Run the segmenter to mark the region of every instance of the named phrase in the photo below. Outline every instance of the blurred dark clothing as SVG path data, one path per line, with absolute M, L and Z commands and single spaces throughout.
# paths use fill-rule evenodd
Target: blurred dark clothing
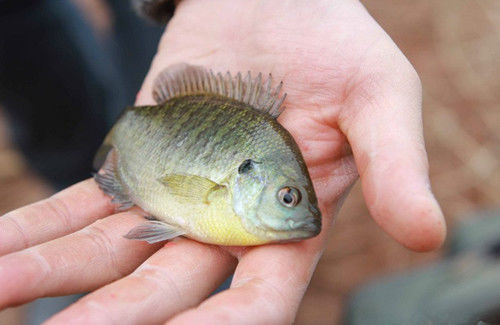
M 121 73 L 123 84 L 125 97 L 127 104 L 132 104 L 135 100 L 136 94 L 141 86 L 152 61 L 153 57 L 157 50 L 160 38 L 163 33 L 165 26 L 154 24 L 143 19 L 138 16 L 133 9 L 129 1 L 125 0 L 107 0 L 114 14 L 114 27 L 111 39 L 113 46 L 112 53 L 114 62 Z M 117 117 L 116 111 L 113 117 Z M 121 108 L 118 113 L 121 112 Z
M 113 14 L 114 30 L 104 39 L 99 39 L 77 8 L 70 1 L 48 0 L 0 0 L 0 104 L 6 111 L 15 144 L 22 152 L 33 169 L 46 178 L 58 190 L 90 176 L 94 154 L 111 125 L 124 107 L 133 103 L 136 94 L 148 69 L 160 38 L 163 28 L 143 21 L 133 11 L 127 0 L 113 0 L 108 2 Z M 79 297 L 41 298 L 29 306 L 28 324 L 39 324 Z
M 76 7 L 71 2 L 54 0 L 36 1 L 16 1 L 5 0 L 0 2 L 0 104 L 6 109 L 15 142 L 33 168 L 52 183 L 57 188 L 65 187 L 90 176 L 93 156 L 114 119 L 127 104 L 131 104 L 153 57 L 163 28 L 147 24 L 136 17 L 127 1 L 110 1 L 115 21 L 115 28 L 109 39 L 99 40 Z

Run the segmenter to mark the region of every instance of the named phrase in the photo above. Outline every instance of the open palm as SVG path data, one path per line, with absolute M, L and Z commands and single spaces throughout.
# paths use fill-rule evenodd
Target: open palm
M 26 302 L 41 297 L 96 290 L 51 319 L 48 323 L 156 323 L 169 320 L 173 323 L 288 323 L 292 321 L 322 250 L 332 221 L 350 187 L 360 175 L 367 205 L 376 222 L 398 241 L 409 248 L 423 251 L 438 247 L 444 239 L 445 225 L 438 205 L 430 191 L 421 122 L 421 91 L 418 76 L 401 52 L 358 2 L 349 0 L 321 1 L 218 1 L 183 0 L 162 39 L 159 50 L 137 99 L 137 104 L 153 104 L 151 93 L 153 80 L 161 70 L 171 64 L 182 62 L 209 67 L 216 71 L 271 72 L 275 79 L 282 79 L 287 93 L 286 110 L 278 119 L 293 135 L 302 151 L 310 172 L 324 218 L 324 229 L 318 237 L 298 243 L 269 245 L 249 248 L 221 248 L 181 238 L 162 245 L 126 240 L 122 236 L 143 220 L 139 209 L 114 214 L 114 207 L 91 179 L 63 191 L 48 199 L 9 213 L 0 219 L 0 298 L 0 308 Z M 230 289 L 207 299 L 208 295 L 234 270 L 235 274 Z

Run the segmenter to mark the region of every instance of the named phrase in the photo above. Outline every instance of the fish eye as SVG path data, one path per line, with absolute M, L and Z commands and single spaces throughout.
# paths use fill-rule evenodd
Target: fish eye
M 253 161 L 250 159 L 246 159 L 248 160 L 243 161 L 238 168 L 238 173 L 240 174 L 244 174 L 249 172 L 249 171 L 253 169 Z
M 300 202 L 301 198 L 301 194 L 299 190 L 293 187 L 282 187 L 278 192 L 278 198 L 281 204 L 289 208 L 294 207 Z

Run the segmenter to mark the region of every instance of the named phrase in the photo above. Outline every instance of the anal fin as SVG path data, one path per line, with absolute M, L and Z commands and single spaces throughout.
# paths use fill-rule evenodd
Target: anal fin
M 166 240 L 172 239 L 185 234 L 185 232 L 175 227 L 160 221 L 148 221 L 135 227 L 127 233 L 124 237 L 128 239 L 141 240 L 146 241 L 150 244 Z
M 118 155 L 117 151 L 113 146 L 109 151 L 103 165 L 99 171 L 94 174 L 94 178 L 101 190 L 106 194 L 112 197 L 112 203 L 118 204 L 120 206 L 116 209 L 120 211 L 126 210 L 133 206 L 134 204 L 130 199 L 124 188 L 123 184 L 120 181 L 117 173 Z

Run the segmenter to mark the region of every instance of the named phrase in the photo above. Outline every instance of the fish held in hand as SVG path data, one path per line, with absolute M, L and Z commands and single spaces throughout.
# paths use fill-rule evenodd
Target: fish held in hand
M 279 96 L 281 84 L 276 88 L 271 87 L 271 75 L 264 83 L 260 74 L 253 80 L 249 72 L 244 79 L 239 72 L 236 76 L 216 74 L 201 67 L 178 64 L 165 69 L 155 81 L 153 96 L 158 105 L 127 108 L 110 131 L 96 155 L 94 166 L 99 172 L 94 176 L 98 185 L 123 210 L 136 205 L 151 215 L 145 223 L 131 230 L 125 237 L 153 243 L 182 235 L 202 242 L 223 245 L 253 245 L 300 240 L 315 236 L 321 231 L 321 218 L 314 189 L 301 153 L 293 138 L 276 120 L 282 110 L 281 106 L 284 96 Z

